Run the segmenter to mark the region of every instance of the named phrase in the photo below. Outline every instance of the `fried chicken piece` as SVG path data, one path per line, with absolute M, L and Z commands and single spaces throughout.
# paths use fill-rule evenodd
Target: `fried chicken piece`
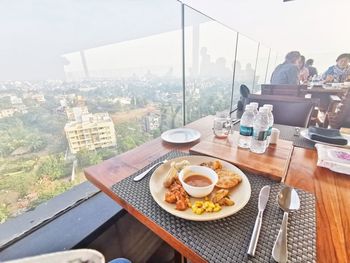
M 183 198 L 179 199 L 176 203 L 176 209 L 180 211 L 183 211 L 187 209 L 188 207 L 188 206 L 187 202 L 185 198 Z
M 186 210 L 189 206 L 190 201 L 188 195 L 177 178 L 170 186 L 168 191 L 166 192 L 165 197 L 165 201 L 172 204 L 176 203 L 176 209 L 180 211 L 182 211 Z
M 172 192 L 168 191 L 167 193 L 166 191 L 165 197 L 165 201 L 172 204 L 175 204 L 177 201 L 176 195 Z

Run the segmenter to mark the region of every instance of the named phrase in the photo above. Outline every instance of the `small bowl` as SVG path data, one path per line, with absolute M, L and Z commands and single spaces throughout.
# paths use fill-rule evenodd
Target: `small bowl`
M 213 190 L 218 181 L 218 176 L 216 172 L 209 168 L 204 166 L 200 166 L 192 165 L 191 166 L 187 166 L 183 169 L 181 171 L 179 174 L 179 179 L 186 192 L 191 196 L 197 198 L 205 197 L 206 196 L 210 194 Z M 197 173 L 210 179 L 212 183 L 209 186 L 199 187 L 192 186 L 184 182 L 186 178 L 191 175 L 186 176 L 189 172 L 196 173 Z

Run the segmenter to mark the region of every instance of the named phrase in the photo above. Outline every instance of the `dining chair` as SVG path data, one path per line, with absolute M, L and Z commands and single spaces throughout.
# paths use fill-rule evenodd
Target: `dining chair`
M 266 84 L 262 84 L 261 87 L 261 94 L 264 95 L 270 95 L 287 96 L 300 97 L 304 98 L 307 92 L 307 85 L 284 85 Z
M 252 102 L 256 102 L 259 104 L 259 108 L 265 104 L 269 104 L 273 105 L 274 123 L 279 124 L 292 126 L 303 127 L 308 127 L 310 122 L 311 117 L 314 109 L 318 104 L 320 100 L 314 99 L 308 99 L 295 97 L 285 96 L 265 95 L 261 95 L 249 94 L 247 100 L 248 103 Z
M 350 128 L 350 89 L 342 98 L 339 103 L 330 110 L 327 113 L 326 119 L 324 124 L 324 128 L 330 126 L 331 128 L 338 129 L 342 127 L 346 128 Z

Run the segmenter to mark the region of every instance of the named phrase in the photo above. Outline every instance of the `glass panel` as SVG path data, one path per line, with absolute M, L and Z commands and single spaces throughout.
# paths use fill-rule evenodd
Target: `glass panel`
M 266 79 L 266 83 L 270 83 L 271 77 L 272 74 L 277 65 L 283 63 L 284 60 L 278 61 L 278 53 L 276 51 L 272 50 L 271 49 L 269 63 Z
M 34 4 L 30 1 L 4 1 L 0 9 L 5 10 L 0 17 L 1 28 L 0 55 L 0 205 L 0 222 L 20 214 L 84 181 L 83 168 L 135 147 L 158 136 L 164 130 L 182 125 L 182 79 L 181 4 L 176 1 L 155 0 L 147 2 L 121 0 L 113 1 L 72 1 L 64 0 L 59 2 L 41 1 Z
M 238 45 L 237 59 L 236 64 L 236 70 L 234 88 L 234 99 L 238 99 L 239 97 L 240 84 L 244 84 L 252 91 L 254 79 L 255 66 L 256 62 L 257 52 L 258 46 L 258 42 L 252 40 L 245 36 L 240 34 L 239 36 Z
M 259 50 L 255 76 L 255 82 L 254 87 L 252 93 L 259 92 L 260 92 L 261 88 L 261 84 L 262 84 L 266 83 L 265 79 L 268 67 L 268 63 L 269 51 L 270 49 L 267 47 L 261 44 L 260 43 Z
M 228 110 L 230 106 L 230 102 L 232 88 L 233 68 L 236 38 L 236 33 L 230 29 L 189 8 L 185 8 L 185 47 L 186 87 L 186 122 L 188 123 L 207 115 L 214 114 L 218 111 Z

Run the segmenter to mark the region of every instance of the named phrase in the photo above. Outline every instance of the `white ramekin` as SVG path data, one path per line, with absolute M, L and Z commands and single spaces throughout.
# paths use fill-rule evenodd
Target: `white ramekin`
M 216 172 L 208 167 L 195 165 L 190 165 L 192 166 L 187 166 L 183 169 L 181 171 L 179 174 L 179 179 L 181 183 L 185 190 L 190 196 L 198 198 L 204 197 L 210 194 L 213 190 L 218 181 L 218 176 Z M 212 183 L 211 185 L 203 187 L 197 187 L 189 185 L 184 182 L 186 178 L 186 177 L 191 176 L 192 173 L 197 173 L 210 179 Z

